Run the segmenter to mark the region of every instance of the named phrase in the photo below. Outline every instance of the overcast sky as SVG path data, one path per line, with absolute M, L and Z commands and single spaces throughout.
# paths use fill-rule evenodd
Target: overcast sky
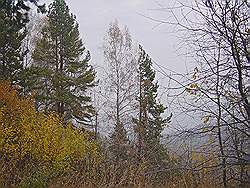
M 103 63 L 103 55 L 101 47 L 103 43 L 104 36 L 109 27 L 109 23 L 117 19 L 121 27 L 128 26 L 130 32 L 132 36 L 134 43 L 141 43 L 146 51 L 147 51 L 154 61 L 172 70 L 181 71 L 185 70 L 185 58 L 179 55 L 181 53 L 176 51 L 178 47 L 178 41 L 175 33 L 173 33 L 173 28 L 166 24 L 158 26 L 158 23 L 151 20 L 145 17 L 146 16 L 158 19 L 165 19 L 168 17 L 168 13 L 154 10 L 153 9 L 159 8 L 160 4 L 169 7 L 173 6 L 175 0 L 168 0 L 167 2 L 164 0 L 66 0 L 67 3 L 72 13 L 76 15 L 80 27 L 80 31 L 82 38 L 85 43 L 86 48 L 90 50 L 93 64 L 102 65 Z M 52 2 L 47 0 L 45 0 L 40 2 Z
M 155 10 L 161 6 L 170 7 L 174 6 L 175 0 L 98 0 L 66 0 L 71 12 L 75 15 L 80 26 L 80 32 L 86 48 L 90 50 L 92 58 L 91 63 L 94 65 L 104 66 L 103 53 L 101 48 L 103 44 L 104 37 L 109 27 L 111 21 L 118 20 L 120 27 L 124 27 L 126 25 L 129 29 L 134 43 L 138 44 L 140 43 L 155 62 L 171 70 L 179 72 L 186 72 L 186 59 L 184 55 L 180 55 L 186 50 L 178 51 L 180 41 L 177 38 L 177 34 L 172 26 L 166 24 L 158 25 L 158 23 L 146 17 L 162 20 L 168 20 L 168 13 Z M 168 84 L 168 79 L 157 72 L 157 77 L 161 86 L 161 101 L 167 106 L 169 106 L 167 96 L 164 89 Z M 46 2 L 48 6 L 50 0 L 40 0 L 40 2 Z M 100 76 L 101 69 L 96 69 Z M 168 108 L 168 115 L 172 109 Z M 191 0 L 182 0 L 186 2 Z

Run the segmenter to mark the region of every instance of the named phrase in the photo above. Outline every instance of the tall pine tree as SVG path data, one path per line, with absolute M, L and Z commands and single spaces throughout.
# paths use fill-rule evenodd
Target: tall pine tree
M 1 0 L 0 3 L 0 61 L 0 79 L 4 80 L 8 80 L 12 83 L 19 84 L 20 79 L 20 75 L 23 69 L 23 58 L 26 52 L 22 52 L 21 44 L 26 35 L 26 31 L 25 27 L 29 20 L 28 17 L 28 12 L 29 8 L 22 2 L 18 2 L 11 0 Z
M 38 92 L 37 98 L 39 109 L 52 110 L 57 112 L 67 120 L 74 119 L 84 124 L 87 124 L 94 112 L 92 105 L 90 104 L 91 98 L 87 94 L 87 89 L 93 87 L 95 84 L 95 72 L 89 64 L 90 56 L 89 52 L 85 48 L 79 34 L 79 28 L 74 15 L 70 13 L 70 11 L 64 0 L 56 0 L 49 6 L 49 10 L 47 15 L 48 19 L 48 24 L 42 29 L 42 37 L 38 42 L 33 54 L 34 64 L 33 69 L 37 70 L 38 84 L 36 84 L 42 88 Z
M 166 156 L 165 150 L 160 142 L 161 134 L 163 130 L 170 118 L 164 119 L 162 115 L 166 109 L 161 103 L 157 102 L 157 94 L 159 86 L 157 82 L 155 82 L 155 77 L 156 73 L 152 68 L 152 61 L 148 54 L 145 52 L 141 46 L 139 46 L 139 58 L 138 62 L 139 66 L 139 94 L 138 98 L 139 104 L 139 117 L 135 121 L 135 132 L 137 135 L 138 155 L 140 160 L 144 160 L 153 165 L 159 164 Z

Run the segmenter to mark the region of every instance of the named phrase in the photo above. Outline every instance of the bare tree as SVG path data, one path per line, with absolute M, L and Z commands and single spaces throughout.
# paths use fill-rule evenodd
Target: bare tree
M 114 126 L 114 130 L 111 136 L 112 143 L 111 148 L 115 156 L 116 160 L 126 159 L 127 146 L 128 142 L 127 133 L 126 128 L 132 124 L 132 117 L 133 105 L 135 101 L 136 71 L 136 65 L 134 59 L 132 44 L 132 40 L 127 27 L 122 30 L 120 29 L 117 20 L 116 22 L 111 23 L 105 39 L 104 46 L 104 57 L 107 64 L 108 69 L 106 72 L 106 78 L 105 80 L 106 84 L 105 99 L 106 113 L 108 116 L 110 121 Z
M 209 137 L 213 138 L 210 144 L 210 148 L 217 153 L 218 164 L 209 168 L 216 170 L 221 170 L 221 181 L 224 187 L 228 187 L 231 184 L 236 184 L 242 186 L 249 184 L 249 176 L 247 170 L 247 166 L 249 163 L 249 148 L 250 102 L 248 96 L 249 68 L 250 57 L 249 54 L 249 27 L 248 23 L 249 17 L 249 2 L 242 0 L 195 0 L 186 4 L 181 1 L 177 1 L 175 7 L 169 8 L 160 6 L 160 10 L 170 12 L 173 19 L 165 21 L 157 20 L 161 23 L 175 24 L 185 35 L 183 44 L 188 45 L 190 52 L 195 58 L 197 66 L 191 76 L 183 75 L 184 82 L 176 82 L 184 92 L 181 96 L 185 95 L 184 98 L 178 98 L 179 107 L 182 105 L 184 112 L 203 120 L 196 127 L 190 128 L 190 125 L 184 132 L 193 135 L 204 135 L 206 141 Z

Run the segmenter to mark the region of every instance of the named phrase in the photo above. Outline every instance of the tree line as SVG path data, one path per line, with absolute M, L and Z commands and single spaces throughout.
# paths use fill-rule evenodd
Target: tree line
M 250 118 L 249 87 L 249 34 L 247 9 L 250 5 L 245 1 L 196 1 L 191 5 L 186 5 L 179 2 L 180 6 L 170 10 L 174 22 L 157 21 L 161 23 L 173 24 L 188 33 L 183 40 L 192 50 L 198 63 L 191 73 L 182 75 L 180 80 L 176 79 L 174 74 L 169 75 L 161 68 L 157 70 L 153 68 L 154 62 L 141 45 L 135 45 L 127 27 L 121 29 L 117 21 L 111 22 L 103 43 L 103 51 L 105 66 L 105 77 L 98 81 L 96 69 L 91 65 L 91 54 L 85 46 L 80 36 L 79 27 L 76 18 L 64 0 L 55 0 L 49 4 L 47 9 L 36 1 L 14 0 L 0 0 L 0 7 L 0 168 L 0 186 L 9 187 L 127 187 L 247 187 L 249 183 L 249 122 Z M 171 105 L 177 105 L 182 114 L 194 116 L 199 121 L 198 125 L 188 125 L 167 136 L 162 133 L 168 126 L 174 126 L 171 120 L 177 117 L 175 112 L 166 114 L 167 107 L 159 99 L 159 84 L 156 78 L 158 72 L 168 78 L 170 82 L 174 81 L 175 89 L 182 91 L 175 95 Z M 184 19 L 179 19 L 176 15 L 178 10 L 190 12 L 200 18 L 194 22 L 187 14 L 183 14 Z M 195 145 L 188 146 L 183 143 L 191 137 L 195 138 L 202 137 L 201 142 Z M 33 6 L 43 17 L 38 21 L 32 19 L 30 12 Z M 99 126 L 110 130 L 110 134 L 105 136 L 99 130 Z M 29 24 L 38 24 L 35 30 L 30 29 Z M 178 139 L 182 140 L 172 148 L 172 142 Z M 166 11 L 165 6 L 160 9 Z M 31 34 L 36 34 L 35 38 Z

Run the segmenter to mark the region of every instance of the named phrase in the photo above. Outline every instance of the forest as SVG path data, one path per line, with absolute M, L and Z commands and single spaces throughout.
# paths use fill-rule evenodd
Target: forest
M 44 4 L 38 0 L 0 0 L 0 187 L 59 187 L 99 188 L 106 187 L 213 188 L 250 188 L 250 153 L 249 131 L 250 127 L 250 34 L 249 15 L 250 3 L 246 0 L 192 0 L 188 1 L 176 0 L 175 8 L 162 6 L 156 11 L 168 12 L 172 17 L 166 20 L 145 16 L 145 19 L 168 27 L 173 26 L 179 34 L 182 45 L 190 50 L 184 55 L 192 57 L 193 68 L 187 72 L 169 72 L 167 63 L 163 66 L 154 61 L 143 45 L 134 41 L 129 28 L 116 20 L 111 20 L 103 40 L 102 50 L 104 67 L 101 76 L 92 61 L 92 54 L 81 37 L 86 35 L 80 31 L 76 16 L 65 0 L 55 0 Z M 169 82 L 161 82 L 159 77 L 163 77 Z

